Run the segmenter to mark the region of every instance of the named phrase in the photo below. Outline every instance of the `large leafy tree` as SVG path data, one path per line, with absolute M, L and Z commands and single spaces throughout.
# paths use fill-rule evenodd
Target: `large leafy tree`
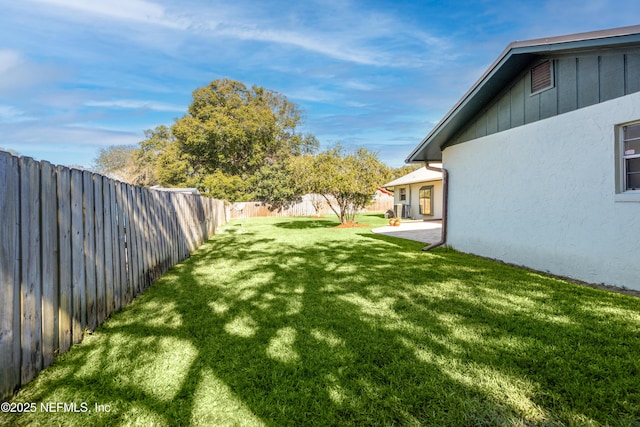
M 92 169 L 97 172 L 128 183 L 139 185 L 153 185 L 154 181 L 153 177 L 154 165 L 146 162 L 143 155 L 143 151 L 138 147 L 130 145 L 125 146 L 117 145 L 113 145 L 100 150 L 96 158 Z
M 187 114 L 176 120 L 171 127 L 161 126 L 145 131 L 145 140 L 136 147 L 122 149 L 114 147 L 104 150 L 96 161 L 101 172 L 118 172 L 121 179 L 134 184 L 196 187 L 209 196 L 235 201 L 258 200 L 270 203 L 278 209 L 299 197 L 286 169 L 292 158 L 316 152 L 319 143 L 315 137 L 298 131 L 302 116 L 299 107 L 277 92 L 254 86 L 250 88 L 236 80 L 220 79 L 195 90 Z
M 94 164 L 93 169 L 100 173 L 113 176 L 120 180 L 129 181 L 129 178 L 132 174 L 130 170 L 134 161 L 135 155 L 137 148 L 134 146 L 113 145 L 108 147 L 103 148 L 98 152 L 98 156 L 94 160 Z
M 298 107 L 279 93 L 255 86 L 248 88 L 241 82 L 226 79 L 212 81 L 208 86 L 196 89 L 193 93 L 193 100 L 186 115 L 176 121 L 171 129 L 181 150 L 190 157 L 194 167 L 208 173 L 219 171 L 228 176 L 239 176 L 245 179 L 253 175 L 265 165 L 274 165 L 293 155 L 298 155 L 314 149 L 318 146 L 315 138 L 297 133 L 296 128 L 301 120 L 301 113 Z
M 314 193 L 322 195 L 329 206 L 339 219 L 342 224 L 355 221 L 356 213 L 372 202 L 374 194 L 378 186 L 385 182 L 389 176 L 389 168 L 377 158 L 377 154 L 361 147 L 352 152 L 347 152 L 339 144 L 314 156 L 308 155 L 293 160 L 290 168 L 292 176 L 302 193 Z
M 168 185 L 185 185 L 189 180 L 193 181 L 185 155 L 180 152 L 170 129 L 165 126 L 159 126 L 154 129 L 145 131 L 146 139 L 137 146 L 130 145 L 126 146 L 112 146 L 101 149 L 94 163 L 93 169 L 100 173 L 108 175 L 128 183 L 145 186 L 149 186 L 161 184 Z
M 146 139 L 140 143 L 140 149 L 137 160 L 148 185 L 182 186 L 193 187 L 203 178 L 194 170 L 192 159 L 185 153 L 181 150 L 177 141 L 170 128 L 163 126 L 158 126 L 154 129 L 145 131 Z
M 299 199 L 302 194 L 298 191 L 292 176 L 288 171 L 288 161 L 287 164 L 277 163 L 270 165 L 266 165 L 259 169 L 250 181 L 252 185 L 254 195 L 256 199 L 264 202 L 270 204 L 272 209 L 280 209 Z
M 401 177 L 413 172 L 422 167 L 422 165 L 415 164 L 412 164 L 408 165 L 404 165 L 398 168 L 396 168 L 390 169 L 390 180 L 394 180 Z

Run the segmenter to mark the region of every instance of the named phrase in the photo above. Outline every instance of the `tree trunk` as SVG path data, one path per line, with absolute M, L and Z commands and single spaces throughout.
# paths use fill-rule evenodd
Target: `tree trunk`
M 324 194 L 321 195 L 326 199 L 327 203 L 331 209 L 336 215 L 342 224 L 344 223 L 344 219 L 342 215 L 342 211 L 340 210 L 336 210 L 331 202 L 331 200 Z M 336 200 L 337 202 L 337 197 Z

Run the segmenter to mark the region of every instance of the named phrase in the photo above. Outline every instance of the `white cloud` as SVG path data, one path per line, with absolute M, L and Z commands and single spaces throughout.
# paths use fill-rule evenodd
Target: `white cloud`
M 380 65 L 388 61 L 384 56 L 363 46 L 350 46 L 347 40 L 343 37 L 306 33 L 290 30 L 263 29 L 246 26 L 225 26 L 214 29 L 216 34 L 223 36 L 246 40 L 291 45 L 308 51 L 322 54 L 335 59 L 367 65 Z
M 33 126 L 22 126 L 9 124 L 3 128 L 3 145 L 14 149 L 26 155 L 60 164 L 68 164 L 68 163 L 89 165 L 92 158 L 80 155 L 86 152 L 92 156 L 99 148 L 114 145 L 133 145 L 144 139 L 143 132 L 136 132 L 116 131 L 97 127 L 81 126 L 57 126 L 53 125 Z M 39 151 L 44 152 L 38 155 Z
M 34 1 L 66 9 L 71 9 L 83 13 L 118 20 L 123 20 L 143 22 L 173 28 L 184 28 L 186 22 L 174 18 L 166 15 L 164 7 L 156 3 L 143 0 L 120 0 L 98 1 L 76 0 L 32 0 Z
M 323 103 L 327 103 L 336 101 L 336 98 L 340 98 L 341 95 L 331 91 L 322 89 L 315 87 L 310 86 L 306 86 L 302 88 L 298 88 L 287 90 L 287 98 L 299 101 L 305 101 Z
M 292 47 L 338 60 L 357 64 L 398 67 L 413 67 L 424 63 L 427 57 L 435 58 L 442 55 L 425 55 L 425 51 L 441 51 L 446 44 L 440 39 L 419 28 L 413 28 L 399 21 L 391 14 L 364 10 L 347 2 L 340 5 L 324 6 L 321 13 L 309 15 L 304 5 L 289 5 L 285 14 L 281 9 L 239 0 L 233 4 L 217 2 L 188 2 L 167 6 L 148 0 L 112 0 L 108 1 L 68 0 L 30 0 L 47 6 L 47 10 L 66 20 L 72 20 L 81 24 L 99 19 L 106 19 L 123 23 L 150 24 L 159 28 L 132 27 L 130 32 L 122 34 L 121 29 L 102 26 L 102 30 L 117 32 L 118 37 L 126 37 L 137 43 L 142 43 L 164 51 L 169 48 L 176 53 L 180 51 L 180 42 L 187 42 L 181 38 L 194 36 L 205 39 L 210 43 L 220 45 L 221 39 L 248 41 Z M 419 54 L 412 53 L 398 46 L 418 46 L 421 50 Z M 163 33 L 163 29 L 180 29 L 180 35 L 176 40 L 175 33 Z
M 377 86 L 371 83 L 367 83 L 362 81 L 354 80 L 348 80 L 343 83 L 343 87 L 350 89 L 361 91 L 368 91 L 375 90 Z
M 62 69 L 51 65 L 34 63 L 28 60 L 18 51 L 5 49 L 0 51 L 0 94 L 19 92 L 25 89 L 29 89 L 59 79 L 64 73 Z
M 64 144 L 83 146 L 87 145 L 98 146 L 121 145 L 134 144 L 140 141 L 142 132 L 138 133 L 130 132 L 108 130 L 108 129 L 75 126 L 46 126 L 28 127 L 22 126 L 11 129 L 6 129 L 4 137 L 8 142 L 21 142 L 25 144 L 37 144 L 54 146 L 63 142 L 64 140 Z M 52 143 L 49 141 L 60 141 L 60 143 Z
M 6 105 L 0 105 L 0 123 L 16 123 L 28 121 L 36 119 L 28 116 L 24 112 L 12 106 Z
M 147 109 L 155 111 L 170 112 L 185 112 L 187 108 L 186 106 L 177 105 L 151 101 L 131 100 L 117 100 L 113 101 L 89 101 L 85 103 L 85 106 L 92 107 L 100 107 L 118 109 Z
M 285 8 L 272 4 L 238 0 L 232 3 L 216 1 L 208 2 L 191 2 L 181 3 L 181 8 L 171 9 L 169 13 L 179 14 L 183 22 L 187 34 L 196 35 L 217 44 L 221 39 L 256 42 L 284 47 L 289 46 L 308 52 L 355 64 L 400 67 L 414 67 L 423 64 L 428 56 L 437 57 L 442 55 L 428 55 L 429 52 L 441 52 L 450 46 L 442 37 L 436 36 L 427 30 L 401 22 L 394 13 L 379 11 L 348 1 L 333 2 L 316 5 L 310 2 L 288 3 Z M 288 50 L 284 55 L 292 56 Z
M 4 49 L 0 49 L 0 75 L 17 66 L 23 61 L 22 57 L 19 52 L 14 50 Z

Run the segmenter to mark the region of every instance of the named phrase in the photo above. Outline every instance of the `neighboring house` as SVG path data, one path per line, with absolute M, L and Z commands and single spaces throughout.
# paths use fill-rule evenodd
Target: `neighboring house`
M 604 283 L 640 290 L 640 231 L 638 225 L 640 218 L 640 25 L 596 32 L 511 43 L 477 82 L 409 155 L 407 162 L 442 162 L 447 173 L 448 190 L 447 243 L 460 250 L 594 283 Z
M 402 218 L 421 219 L 425 220 L 442 218 L 442 173 L 427 169 L 423 167 L 381 186 L 393 191 L 395 215 Z

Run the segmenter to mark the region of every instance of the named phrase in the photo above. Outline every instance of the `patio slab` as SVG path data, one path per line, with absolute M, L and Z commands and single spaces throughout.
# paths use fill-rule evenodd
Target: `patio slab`
M 440 221 L 407 221 L 401 223 L 400 226 L 387 226 L 376 228 L 371 230 L 373 233 L 400 238 L 417 241 L 430 244 L 438 242 L 441 238 L 442 226 Z

